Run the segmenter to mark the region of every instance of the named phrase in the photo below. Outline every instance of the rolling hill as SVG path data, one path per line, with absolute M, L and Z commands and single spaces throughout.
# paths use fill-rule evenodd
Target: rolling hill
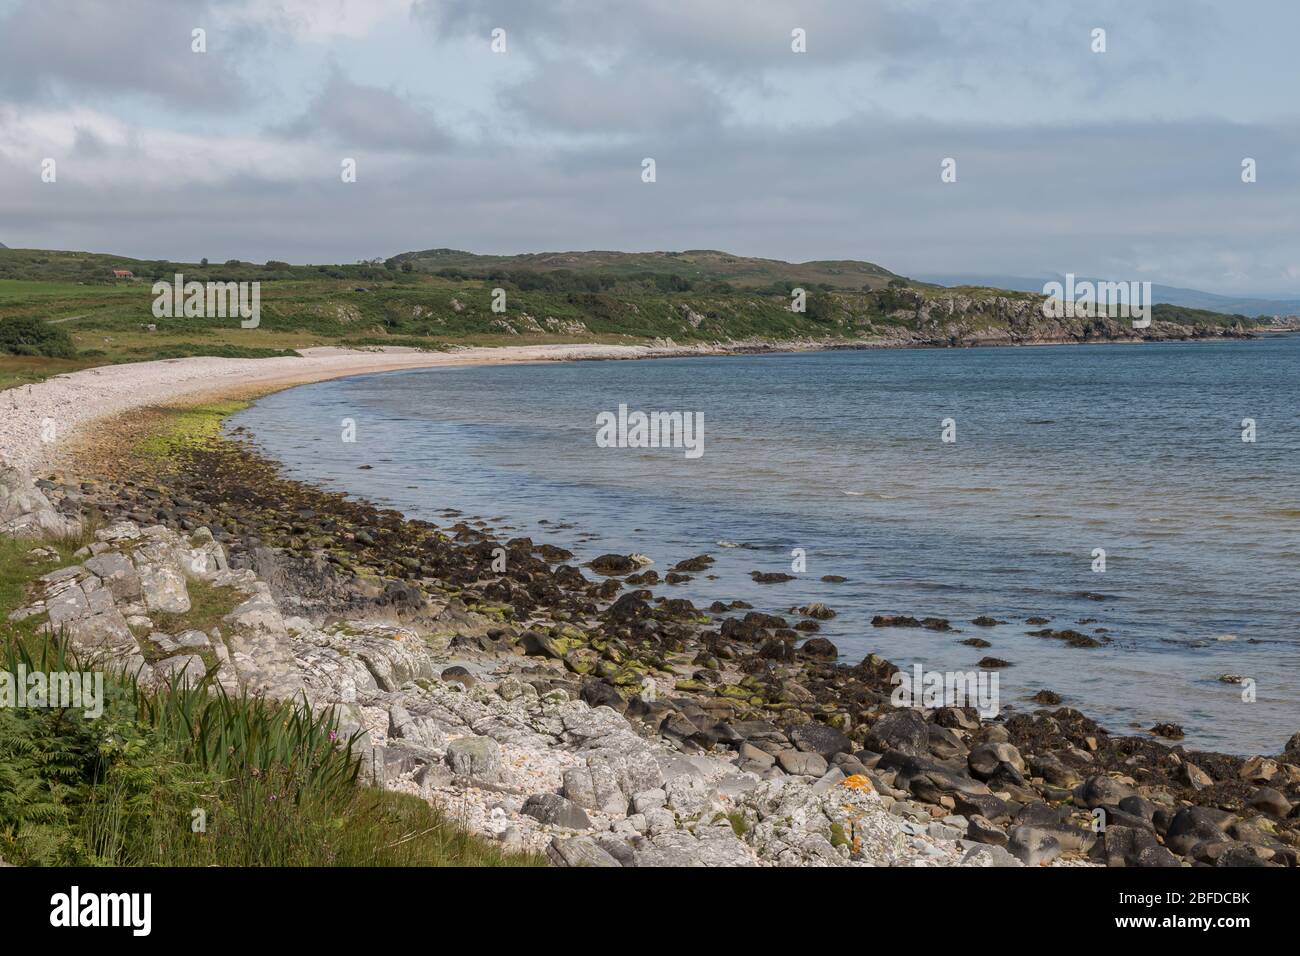
M 779 260 L 738 256 L 714 250 L 633 253 L 606 251 L 543 253 L 502 256 L 479 255 L 452 249 L 434 249 L 401 254 L 388 261 L 399 264 L 409 262 L 419 271 L 458 273 L 468 276 L 523 272 L 570 272 L 626 278 L 647 274 L 675 276 L 694 284 L 726 283 L 741 289 L 762 288 L 785 282 L 856 291 L 885 287 L 892 280 L 903 281 L 903 277 L 868 261 L 842 260 L 790 263 Z
M 493 257 L 440 248 L 344 265 L 291 265 L 285 262 L 182 263 L 86 252 L 4 249 L 0 251 L 0 333 L 15 358 L 0 357 L 0 386 L 8 363 L 11 381 L 80 365 L 199 355 L 258 357 L 316 345 L 405 346 L 429 349 L 528 342 L 668 343 L 745 349 L 783 347 L 937 347 L 1173 339 L 1243 334 L 1254 323 L 1247 318 L 1169 305 L 1155 306 L 1152 327 L 1140 331 L 1119 317 L 1053 319 L 1043 315 L 1041 294 L 967 286 L 956 290 L 916 283 L 873 263 L 848 260 L 793 263 L 706 251 L 637 253 L 572 252 Z M 188 281 L 260 282 L 260 325 L 247 330 L 231 319 L 153 316 L 152 283 L 179 273 Z M 802 288 L 804 309 L 791 308 Z

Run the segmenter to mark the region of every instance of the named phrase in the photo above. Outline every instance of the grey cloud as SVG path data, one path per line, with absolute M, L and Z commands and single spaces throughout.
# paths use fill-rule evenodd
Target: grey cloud
M 296 137 L 324 134 L 342 145 L 379 150 L 437 151 L 447 147 L 451 140 L 431 112 L 414 105 L 394 91 L 355 83 L 340 69 L 335 67 L 330 72 L 322 90 L 312 101 L 303 115 L 278 130 L 281 134 Z
M 245 57 L 253 55 L 261 40 L 256 32 L 242 27 L 217 33 L 208 18 L 231 0 L 133 0 L 129 3 L 105 3 L 100 0 L 19 0 L 0 21 L 0 97 L 12 100 L 47 100 L 71 93 L 82 96 L 122 94 L 146 95 L 187 109 L 229 110 L 245 102 L 251 93 L 237 71 Z M 191 50 L 191 31 L 198 26 L 209 30 L 207 54 L 197 54 Z
M 370 167 L 358 186 L 274 179 L 148 190 L 128 184 L 112 191 L 42 186 L 34 176 L 0 176 L 0 204 L 7 210 L 8 245 L 95 248 L 142 256 L 280 258 L 296 261 L 341 261 L 444 245 L 489 252 L 600 248 L 635 250 L 707 247 L 785 259 L 863 258 L 904 273 L 960 271 L 1118 275 L 1210 289 L 1284 290 L 1300 253 L 1300 134 L 1226 124 L 1116 124 L 1032 129 L 946 126 L 865 116 L 848 123 L 794 135 L 755 127 L 688 132 L 652 153 L 645 143 L 561 152 L 462 146 L 379 170 Z M 1261 165 L 1261 182 L 1241 184 L 1238 163 L 1246 142 Z M 958 183 L 941 184 L 938 164 L 945 155 L 958 159 Z M 658 182 L 640 182 L 640 159 L 647 154 L 658 159 Z M 1251 275 L 1237 274 L 1244 253 Z
M 550 43 L 589 53 L 610 49 L 651 52 L 662 61 L 689 61 L 712 65 L 785 65 L 790 54 L 791 30 L 798 27 L 807 31 L 810 49 L 832 60 L 851 60 L 882 56 L 902 56 L 933 43 L 942 34 L 932 12 L 916 13 L 913 4 L 869 4 L 844 0 L 749 0 L 743 4 L 730 0 L 628 0 L 618 3 L 592 3 L 581 0 L 556 0 L 543 4 L 506 0 L 421 0 L 414 8 L 414 16 L 440 34 L 488 36 L 493 27 L 506 28 L 514 51 L 537 50 L 539 44 Z
M 532 126 L 569 132 L 613 134 L 637 130 L 676 129 L 699 124 L 716 125 L 725 108 L 717 93 L 687 73 L 659 68 L 626 59 L 603 69 L 572 60 L 547 60 L 537 64 L 530 78 L 503 91 L 501 98 L 504 105 L 522 115 Z

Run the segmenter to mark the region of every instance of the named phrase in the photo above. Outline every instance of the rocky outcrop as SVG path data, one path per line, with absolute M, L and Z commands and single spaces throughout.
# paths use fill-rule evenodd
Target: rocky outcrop
M 161 481 L 119 481 L 91 495 L 82 481 L 50 492 L 61 505 L 77 498 L 124 540 L 96 542 L 120 553 L 143 583 L 142 562 L 168 564 L 185 576 L 188 591 L 227 581 L 238 599 L 219 625 L 196 635 L 173 615 L 148 611 L 127 568 L 101 551 L 47 581 L 57 615 L 81 623 L 126 603 L 140 654 L 162 680 L 191 655 L 229 653 L 210 679 L 274 696 L 303 692 L 318 706 L 339 708 L 347 728 L 362 732 L 368 778 L 454 807 L 458 819 L 511 845 L 545 849 L 554 863 L 645 866 L 664 861 L 1006 865 L 1296 865 L 1300 840 L 1300 734 L 1279 756 L 1250 759 L 1188 751 L 1150 738 L 1113 735 L 1044 690 L 1040 709 L 989 720 L 960 707 L 900 708 L 893 704 L 895 666 L 875 655 L 844 667 L 832 649 L 800 634 L 834 608 L 792 604 L 789 584 L 772 586 L 797 621 L 735 601 L 700 608 L 685 599 L 654 594 L 639 555 L 608 555 L 614 575 L 587 577 L 564 550 L 519 537 L 500 541 L 484 523 L 449 512 L 450 523 L 434 526 L 284 479 L 256 455 L 228 444 L 194 454 L 184 471 Z M 878 624 L 955 631 L 944 617 L 880 617 Z M 181 535 L 148 525 L 150 515 L 187 531 Z M 499 549 L 506 552 L 508 572 L 495 565 Z
M 897 344 L 957 346 L 1087 343 L 1092 342 L 1159 341 L 1225 337 L 1248 337 L 1249 333 L 1241 326 L 1191 325 L 1155 320 L 1146 328 L 1134 328 L 1132 319 L 1106 316 L 1054 318 L 1044 314 L 1042 296 L 979 295 L 928 295 L 912 290 L 897 290 L 891 294 L 893 307 L 890 316 Z
M 224 550 L 204 528 L 187 534 L 123 521 L 100 531 L 77 563 L 43 576 L 39 598 L 14 616 L 47 615 L 47 628 L 64 636 L 82 659 L 135 674 L 145 686 L 184 680 L 286 700 L 304 694 L 315 709 L 335 708 L 347 735 L 357 734 L 367 780 L 450 807 L 473 829 L 515 847 L 544 851 L 556 865 L 652 866 L 769 865 L 878 865 L 959 863 L 965 853 L 958 828 L 935 837 L 882 796 L 867 778 L 829 765 L 824 755 L 845 755 L 848 739 L 828 728 L 805 728 L 780 753 L 790 773 L 773 776 L 770 763 L 740 753 L 706 754 L 602 703 L 589 703 L 560 659 L 548 666 L 523 653 L 469 653 L 446 628 L 413 629 L 387 620 L 344 620 L 322 626 L 282 613 L 269 584 L 248 569 L 231 570 Z M 223 591 L 232 607 L 214 625 L 185 627 L 193 588 Z M 472 622 L 430 606 L 431 620 Z
M 0 461 L 0 534 L 29 539 L 75 535 L 80 529 L 80 521 L 74 516 L 65 515 L 54 508 L 42 490 L 25 471 Z

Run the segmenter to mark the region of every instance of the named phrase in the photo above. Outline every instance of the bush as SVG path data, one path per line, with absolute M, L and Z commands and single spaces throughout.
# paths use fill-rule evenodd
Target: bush
M 75 349 L 70 336 L 66 330 L 34 317 L 17 317 L 0 322 L 0 353 L 24 356 L 39 356 L 59 358 L 69 358 L 75 356 Z

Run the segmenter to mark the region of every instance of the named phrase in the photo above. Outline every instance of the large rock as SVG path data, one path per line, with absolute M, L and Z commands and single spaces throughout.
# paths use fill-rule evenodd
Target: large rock
M 1159 844 L 1154 834 L 1148 830 L 1111 824 L 1104 831 L 1104 853 L 1107 867 L 1172 867 L 1179 866 L 1179 861 L 1169 850 Z
M 1131 787 L 1111 777 L 1099 774 L 1089 777 L 1074 790 L 1074 800 L 1077 805 L 1091 810 L 1100 807 L 1118 807 L 1120 801 L 1136 793 Z
M 445 735 L 436 721 L 426 716 L 412 716 L 402 705 L 394 704 L 389 707 L 390 722 L 388 731 L 391 738 L 407 741 L 423 749 L 434 751 L 442 749 L 445 742 Z
M 0 462 L 0 534 L 27 539 L 47 537 L 69 536 L 79 533 L 81 527 L 80 520 L 58 513 L 25 471 Z
M 789 734 L 791 740 L 799 750 L 819 754 L 828 760 L 838 753 L 848 752 L 852 750 L 852 741 L 844 734 L 835 728 L 814 721 L 796 726 Z
M 566 867 L 621 867 L 619 861 L 588 836 L 580 836 L 565 838 L 556 836 L 546 850 L 547 856 L 554 865 Z
M 928 753 L 929 729 L 924 717 L 919 711 L 912 709 L 900 709 L 879 719 L 869 732 L 864 742 L 867 749 L 879 753 L 894 751 L 911 756 L 921 757 Z
M 748 867 L 756 865 L 753 852 L 728 826 L 698 827 L 695 835 L 686 830 L 673 829 L 653 836 L 636 846 L 631 865 L 639 867 Z
M 544 824 L 574 830 L 586 830 L 592 827 L 591 821 L 583 809 L 572 801 L 558 794 L 552 793 L 540 793 L 529 796 L 524 803 L 520 812 L 535 819 Z
M 162 564 L 145 564 L 138 569 L 140 586 L 146 608 L 151 612 L 181 614 L 189 611 L 191 607 L 184 576 L 173 567 Z
M 1027 866 L 1037 866 L 1049 863 L 1062 853 L 1062 845 L 1054 834 L 1040 828 L 1025 826 L 1017 826 L 1009 833 L 1008 851 Z
M 463 737 L 451 742 L 447 747 L 446 761 L 456 774 L 463 777 L 484 778 L 491 777 L 499 771 L 501 763 L 500 748 L 496 740 L 489 737 Z
M 789 774 L 819 777 L 827 772 L 828 765 L 826 759 L 817 753 L 791 750 L 781 751 L 777 756 L 777 760 L 781 767 Z
M 1186 856 L 1197 844 L 1225 842 L 1230 841 L 1226 831 L 1235 818 L 1227 812 L 1199 806 L 1183 807 L 1172 818 L 1165 836 L 1165 843 L 1174 853 Z
M 100 578 L 115 600 L 131 601 L 142 596 L 142 581 L 129 558 L 119 553 L 110 551 L 88 559 L 85 563 L 84 568 Z

